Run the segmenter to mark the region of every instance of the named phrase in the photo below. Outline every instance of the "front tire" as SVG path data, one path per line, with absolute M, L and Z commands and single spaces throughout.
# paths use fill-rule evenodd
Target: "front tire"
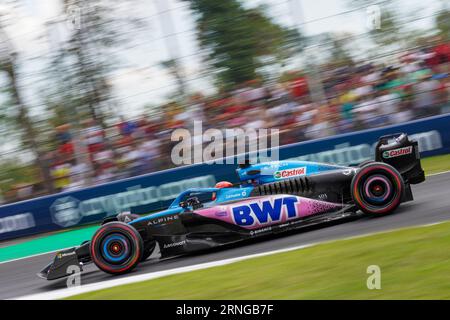
M 111 222 L 101 226 L 93 236 L 90 247 L 90 252 L 93 262 L 103 271 L 112 274 L 121 274 L 126 273 L 134 269 L 141 260 L 143 253 L 143 242 L 142 238 L 135 228 L 125 223 L 119 222 Z
M 362 166 L 353 178 L 351 185 L 351 194 L 357 208 L 368 214 L 375 215 L 385 215 L 391 213 L 400 205 L 405 189 L 405 185 L 401 174 L 393 167 L 385 163 L 373 162 Z

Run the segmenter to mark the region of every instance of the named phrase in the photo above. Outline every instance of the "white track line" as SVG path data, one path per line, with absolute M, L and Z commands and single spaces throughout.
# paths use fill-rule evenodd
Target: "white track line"
M 60 251 L 69 249 L 74 247 L 76 246 L 73 246 L 71 247 L 59 249 L 54 250 L 42 253 L 35 254 L 24 257 L 12 259 L 10 260 L 2 261 L 1 260 L 0 265 L 3 264 L 11 262 L 19 261 L 22 260 L 39 256 L 48 254 L 53 253 Z
M 439 175 L 444 174 L 450 173 L 450 170 L 446 170 L 448 171 L 438 172 L 439 173 L 426 174 L 426 177 Z
M 48 300 L 61 299 L 76 295 L 109 288 L 163 277 L 198 270 L 221 266 L 245 260 L 286 252 L 312 247 L 321 244 L 338 241 L 342 241 L 359 238 L 396 231 L 405 229 L 421 227 L 427 227 L 432 225 L 436 225 L 444 223 L 449 221 L 446 220 L 422 225 L 410 226 L 358 235 L 344 238 L 340 238 L 291 247 L 238 257 L 183 267 L 133 276 L 89 284 L 74 288 L 68 288 L 56 290 L 48 292 L 19 297 L 10 300 Z

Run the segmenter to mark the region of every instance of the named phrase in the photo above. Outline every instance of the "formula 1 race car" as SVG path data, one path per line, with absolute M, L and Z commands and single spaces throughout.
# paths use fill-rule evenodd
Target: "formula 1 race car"
M 158 247 L 162 258 L 176 256 L 274 233 L 315 225 L 346 218 L 367 215 L 381 216 L 391 213 L 403 202 L 414 200 L 410 186 L 426 180 L 421 167 L 417 141 L 409 141 L 406 133 L 380 137 L 375 149 L 375 160 L 351 167 L 300 161 L 279 161 L 251 165 L 247 163 L 239 166 L 237 172 L 240 182 L 234 185 L 228 182 L 219 183 L 213 188 L 190 189 L 180 194 L 166 210 L 144 216 L 122 213 L 114 217 L 105 219 L 90 241 L 86 241 L 80 246 L 58 252 L 54 260 L 39 273 L 40 277 L 50 280 L 68 276 L 68 267 L 73 265 L 80 266 L 92 262 L 100 269 L 110 274 L 120 274 L 128 272 L 150 256 Z

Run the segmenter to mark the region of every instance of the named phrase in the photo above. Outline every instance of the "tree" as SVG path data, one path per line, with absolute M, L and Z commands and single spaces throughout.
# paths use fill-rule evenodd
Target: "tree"
M 58 47 L 54 52 L 54 57 L 49 70 L 53 71 L 50 75 L 52 81 L 57 83 L 56 89 L 53 95 L 58 96 L 60 92 L 65 101 L 65 106 L 67 110 L 72 110 L 81 118 L 85 118 L 90 117 L 102 123 L 103 119 L 101 109 L 101 105 L 110 95 L 110 88 L 105 78 L 106 65 L 104 59 L 95 51 L 100 43 L 108 45 L 110 41 L 109 37 L 105 38 L 103 28 L 98 26 L 103 25 L 101 13 L 103 11 L 88 8 L 86 11 L 85 1 L 65 0 L 63 2 L 65 12 L 74 7 L 79 8 L 80 19 L 77 26 L 73 26 L 68 41 Z M 55 40 L 59 42 L 60 38 Z
M 77 114 L 78 120 L 92 118 L 105 127 L 105 114 L 111 110 L 109 105 L 112 94 L 112 89 L 108 78 L 111 71 L 119 64 L 112 50 L 126 43 L 131 37 L 132 32 L 125 33 L 119 31 L 123 28 L 142 26 L 142 20 L 123 15 L 115 11 L 116 7 L 110 5 L 111 3 L 100 0 L 63 0 L 64 11 L 76 17 L 68 17 L 74 19 L 74 24 L 71 29 L 67 40 L 61 39 L 53 39 L 55 44 L 53 60 L 50 69 L 51 81 L 56 82 L 54 95 L 60 97 L 58 104 L 64 103 L 66 109 Z M 53 22 L 54 24 L 61 23 L 67 24 L 66 20 Z
M 175 79 L 177 83 L 177 89 L 176 96 L 180 97 L 184 97 L 186 93 L 186 86 L 182 72 L 179 62 L 175 59 L 171 59 L 160 62 L 160 65 L 167 70 Z
M 17 111 L 15 119 L 16 124 L 23 129 L 22 139 L 24 146 L 30 149 L 35 159 L 36 165 L 40 170 L 41 176 L 45 187 L 49 192 L 53 191 L 53 186 L 51 177 L 48 166 L 44 158 L 44 153 L 40 148 L 37 140 L 38 136 L 37 132 L 28 114 L 28 109 L 21 97 L 20 90 L 18 84 L 17 65 L 16 63 L 17 55 L 6 32 L 2 23 L 0 23 L 0 40 L 2 44 L 2 47 L 0 59 L 0 71 L 5 73 L 9 81 L 8 91 L 9 91 L 12 104 L 17 107 Z
M 450 10 L 446 8 L 443 8 L 440 12 L 435 18 L 435 24 L 436 28 L 443 39 L 443 40 L 447 41 L 450 40 Z
M 319 49 L 315 51 L 316 55 L 322 54 L 326 64 L 331 65 L 335 67 L 346 65 L 352 65 L 354 62 L 351 53 L 352 49 L 355 45 L 353 41 L 353 35 L 349 33 L 345 32 L 341 33 L 335 32 L 325 32 L 312 37 L 310 39 L 311 42 L 318 42 L 320 50 Z
M 219 1 L 203 0 L 183 0 L 190 2 L 190 7 L 195 14 L 200 47 L 205 50 L 207 60 L 216 72 L 219 83 L 226 87 L 230 87 L 258 77 L 258 69 L 268 62 L 262 62 L 262 57 L 273 57 L 273 62 L 286 59 L 286 54 L 292 53 L 301 49 L 301 37 L 297 31 L 283 27 L 273 22 L 265 12 L 265 7 L 247 9 L 237 0 Z

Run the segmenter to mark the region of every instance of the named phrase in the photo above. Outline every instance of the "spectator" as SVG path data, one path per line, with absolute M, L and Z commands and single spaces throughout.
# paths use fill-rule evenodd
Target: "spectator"
M 75 190 L 80 189 L 88 185 L 88 175 L 90 170 L 88 165 L 83 162 L 77 163 L 76 159 L 72 159 L 69 164 L 69 169 L 70 183 L 64 187 L 63 191 L 71 191 Z
M 83 124 L 84 128 L 82 132 L 84 142 L 87 147 L 89 152 L 91 155 L 95 153 L 100 150 L 103 146 L 104 140 L 104 133 L 102 128 L 92 119 L 87 119 Z
M 401 101 L 401 97 L 399 93 L 395 91 L 390 92 L 389 90 L 384 89 L 377 91 L 377 96 L 375 99 L 377 106 L 378 104 L 379 112 L 383 118 L 384 116 L 383 123 L 388 124 L 396 123 L 394 117 L 399 110 L 399 106 Z
M 70 164 L 64 163 L 58 163 L 52 168 L 51 173 L 54 180 L 54 188 L 58 191 L 62 191 L 67 187 L 70 185 Z
M 421 80 L 417 83 L 413 85 L 414 97 L 414 104 L 415 114 L 417 118 L 422 118 L 428 116 L 434 115 L 438 113 L 436 106 L 438 101 L 438 93 L 437 91 L 440 87 L 440 82 L 436 80 L 432 79 L 432 75 L 424 75 Z

